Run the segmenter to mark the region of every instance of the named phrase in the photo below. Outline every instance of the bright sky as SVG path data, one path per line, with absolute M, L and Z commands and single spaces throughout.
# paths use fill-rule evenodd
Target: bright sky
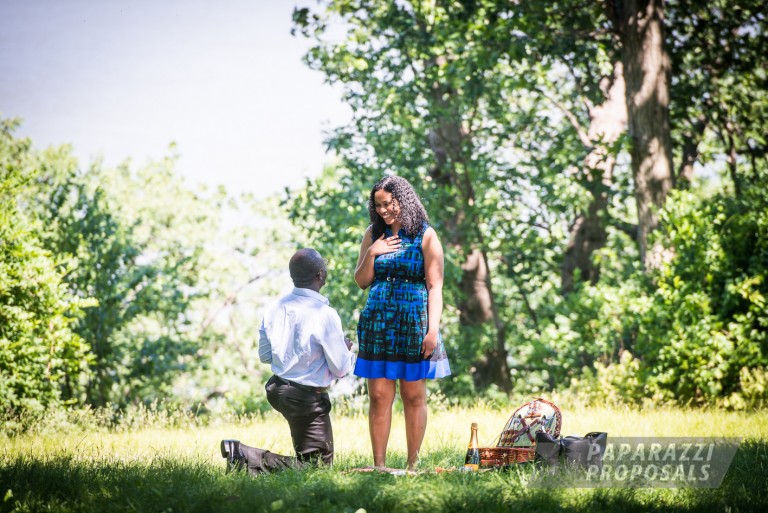
M 23 125 L 17 135 L 30 137 L 37 148 L 70 142 L 83 167 L 100 154 L 110 166 L 130 157 L 136 165 L 166 156 L 170 142 L 176 142 L 180 160 L 177 168 L 191 183 L 224 184 L 230 192 L 251 192 L 260 196 L 301 184 L 305 176 L 316 176 L 330 158 L 323 149 L 324 131 L 348 121 L 350 109 L 341 103 L 339 91 L 323 83 L 323 76 L 300 61 L 309 43 L 290 35 L 291 14 L 296 2 L 279 0 L 0 0 L 0 116 L 23 118 Z M 315 6 L 316 2 L 304 0 L 300 5 Z

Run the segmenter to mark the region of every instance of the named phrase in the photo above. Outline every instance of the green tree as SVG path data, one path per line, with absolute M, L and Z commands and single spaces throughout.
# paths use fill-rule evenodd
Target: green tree
M 214 204 L 183 187 L 173 170 L 173 156 L 135 172 L 127 163 L 114 170 L 103 169 L 98 162 L 83 173 L 67 147 L 45 150 L 40 173 L 25 199 L 28 211 L 40 222 L 40 238 L 47 249 L 58 256 L 67 266 L 66 283 L 73 296 L 94 298 L 98 303 L 85 309 L 73 328 L 91 347 L 93 361 L 85 401 L 91 405 L 124 404 L 133 400 L 151 400 L 169 396 L 173 375 L 183 370 L 198 347 L 189 313 L 190 306 L 199 297 L 208 294 L 207 284 L 200 280 L 202 254 L 217 211 Z
M 318 41 L 307 57 L 310 65 L 322 70 L 331 81 L 345 84 L 346 96 L 356 115 L 351 126 L 336 131 L 329 144 L 341 155 L 344 167 L 354 171 L 344 182 L 351 190 L 365 191 L 385 173 L 395 171 L 415 183 L 447 249 L 447 304 L 458 305 L 458 311 L 448 314 L 460 317 L 463 331 L 454 338 L 476 340 L 475 344 L 457 345 L 452 349 L 463 353 L 465 363 L 475 361 L 484 368 L 477 375 L 508 390 L 511 386 L 507 354 L 507 327 L 502 310 L 504 292 L 494 292 L 488 254 L 490 248 L 488 232 L 493 225 L 493 213 L 500 204 L 512 202 L 517 190 L 508 195 L 494 186 L 494 176 L 500 174 L 497 153 L 504 151 L 505 132 L 498 134 L 496 127 L 484 124 L 485 109 L 497 108 L 498 102 L 486 103 L 487 98 L 500 98 L 501 80 L 493 81 L 490 71 L 496 67 L 500 50 L 484 40 L 495 33 L 477 20 L 484 14 L 459 4 L 455 6 L 342 1 L 330 3 L 324 15 L 350 27 L 345 40 L 324 42 L 325 17 L 298 9 L 294 16 L 297 29 Z M 356 201 L 365 202 L 365 192 Z
M 18 139 L 12 135 L 18 126 L 18 121 L 2 119 L 0 123 L 0 406 L 5 414 L 39 413 L 49 407 L 59 405 L 61 400 L 60 387 L 67 388 L 69 398 L 83 392 L 82 376 L 88 372 L 88 344 L 70 328 L 88 301 L 68 294 L 63 275 L 67 270 L 56 265 L 55 255 L 45 249 L 36 234 L 41 225 L 35 220 L 26 218 L 18 207 L 18 199 L 37 177 L 39 163 L 28 140 Z
M 136 169 L 127 161 L 116 169 L 106 169 L 98 161 L 84 171 L 66 145 L 36 152 L 29 141 L 12 139 L 11 132 L 19 123 L 4 121 L 2 147 L 2 270 L 0 304 L 3 317 L 0 369 L 3 374 L 1 400 L 17 409 L 59 404 L 59 397 L 69 404 L 122 407 L 133 403 L 159 401 L 194 406 L 197 412 L 234 406 L 240 411 L 252 411 L 265 407 L 253 390 L 261 385 L 262 368 L 257 359 L 259 308 L 288 285 L 286 265 L 293 248 L 290 227 L 279 221 L 277 200 L 229 196 L 223 188 L 192 190 L 175 171 L 175 155 Z
M 383 173 L 396 172 L 416 183 L 447 246 L 447 305 L 456 304 L 462 324 L 455 348 L 464 369 L 472 368 L 478 385 L 494 382 L 509 390 L 509 377 L 525 373 L 527 390 L 568 382 L 596 364 L 611 366 L 625 350 L 633 351 L 644 363 L 638 391 L 663 371 L 647 333 L 668 340 L 674 328 L 656 331 L 646 309 L 660 282 L 654 267 L 674 257 L 676 240 L 665 239 L 658 219 L 674 222 L 663 210 L 673 183 L 672 154 L 678 160 L 678 185 L 690 184 L 694 163 L 713 165 L 721 158 L 728 163 L 737 195 L 749 175 L 752 184 L 759 184 L 764 162 L 763 123 L 749 118 L 748 100 L 759 114 L 765 107 L 765 73 L 759 55 L 765 44 L 764 19 L 753 1 L 726 5 L 697 2 L 516 3 L 487 1 L 386 3 L 373 1 L 328 1 L 318 13 L 303 8 L 294 12 L 294 29 L 316 41 L 306 60 L 333 82 L 341 82 L 355 114 L 353 123 L 334 132 L 328 143 L 343 158 L 340 168 L 301 194 L 297 217 L 305 227 L 310 218 L 301 215 L 312 204 L 315 215 L 331 214 L 322 229 L 327 245 L 343 244 L 354 254 L 348 227 L 359 230 L 352 211 L 331 212 L 335 205 L 364 200 L 366 188 Z M 709 398 L 725 393 L 693 387 L 684 393 Z M 682 364 L 681 352 L 668 365 Z M 694 193 L 705 195 L 697 181 Z
M 637 208 L 638 229 L 637 233 L 641 260 L 644 266 L 653 265 L 658 256 L 648 246 L 649 235 L 658 226 L 657 211 L 664 206 L 667 196 L 673 185 L 672 160 L 672 146 L 669 116 L 670 88 L 670 62 L 665 46 L 665 17 L 663 0 L 621 0 L 607 3 L 620 41 L 626 86 L 626 102 L 628 117 L 634 192 Z
M 174 377 L 175 398 L 185 403 L 196 403 L 209 410 L 233 409 L 240 412 L 257 411 L 270 408 L 263 394 L 264 374 L 269 372 L 269 366 L 261 364 L 258 358 L 258 343 L 261 311 L 264 305 L 292 288 L 287 266 L 290 257 L 296 251 L 295 232 L 279 203 L 278 197 L 259 198 L 247 195 L 229 199 L 223 206 L 222 217 L 227 220 L 216 232 L 206 236 L 209 241 L 201 258 L 204 263 L 199 279 L 210 291 L 206 297 L 199 298 L 188 311 L 188 317 L 193 320 L 193 332 L 199 340 L 198 348 L 185 371 Z M 333 276 L 328 287 L 335 288 L 338 276 Z M 324 256 L 332 256 L 330 251 L 322 249 Z
M 392 170 L 416 182 L 448 248 L 450 301 L 458 307 L 463 331 L 457 338 L 474 342 L 456 347 L 482 387 L 492 383 L 510 391 L 510 342 L 541 337 L 539 305 L 553 304 L 550 292 L 553 275 L 562 261 L 564 291 L 571 290 L 577 268 L 585 279 L 597 280 L 598 274 L 590 256 L 606 242 L 606 215 L 616 151 L 623 129 L 622 76 L 603 47 L 593 41 L 582 44 L 578 63 L 558 61 L 555 53 L 563 49 L 552 35 L 564 27 L 546 26 L 541 19 L 543 11 L 488 2 L 418 3 L 344 2 L 330 2 L 324 17 L 305 10 L 295 11 L 296 26 L 319 42 L 307 57 L 310 64 L 346 86 L 356 119 L 350 127 L 338 131 L 330 141 L 349 169 L 364 170 L 363 181 Z M 323 42 L 325 27 L 335 15 L 349 28 L 347 40 Z M 571 245 L 564 258 L 563 227 L 571 224 Z M 614 87 L 599 87 L 605 69 Z M 574 109 L 585 101 L 595 106 L 588 113 Z M 515 354 L 511 361 L 531 360 L 525 355 Z M 577 28 L 593 21 L 587 16 Z

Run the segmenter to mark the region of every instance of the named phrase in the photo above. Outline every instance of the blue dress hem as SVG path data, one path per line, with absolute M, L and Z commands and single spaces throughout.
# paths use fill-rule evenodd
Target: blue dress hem
M 383 360 L 373 361 L 358 357 L 354 370 L 354 374 L 359 377 L 366 378 L 384 378 L 392 380 L 404 379 L 406 381 L 417 381 L 423 379 L 436 379 L 443 378 L 451 374 L 449 363 L 447 359 L 442 359 L 437 361 L 425 360 L 419 363 L 392 362 Z

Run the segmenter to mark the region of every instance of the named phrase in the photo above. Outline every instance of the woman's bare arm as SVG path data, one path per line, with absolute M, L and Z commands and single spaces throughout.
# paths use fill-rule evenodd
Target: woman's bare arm
M 374 279 L 374 265 L 375 257 L 381 254 L 393 252 L 399 249 L 401 245 L 399 236 L 395 235 L 385 238 L 383 233 L 376 241 L 372 241 L 372 228 L 370 225 L 364 235 L 361 243 L 360 252 L 354 276 L 356 282 L 361 289 L 364 289 L 371 285 Z
M 428 294 L 427 302 L 428 330 L 422 345 L 422 354 L 426 357 L 430 356 L 436 347 L 443 306 L 443 298 L 442 293 L 444 274 L 444 255 L 442 246 L 433 228 L 429 227 L 425 232 L 422 242 L 422 249 L 425 265 L 425 277 Z

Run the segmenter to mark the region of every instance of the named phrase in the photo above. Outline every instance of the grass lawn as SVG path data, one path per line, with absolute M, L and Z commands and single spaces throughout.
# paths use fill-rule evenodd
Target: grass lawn
M 357 473 L 349 469 L 372 464 L 365 416 L 334 417 L 336 456 L 334 468 L 314 469 L 254 477 L 243 473 L 227 474 L 219 450 L 219 440 L 233 437 L 248 444 L 288 455 L 292 452 L 286 424 L 278 414 L 270 413 L 261 418 L 206 425 L 165 426 L 162 419 L 148 419 L 145 425 L 128 430 L 111 431 L 73 426 L 0 439 L 0 512 L 64 511 L 81 512 L 134 511 L 143 512 L 354 512 L 463 511 L 479 512 L 506 511 L 614 511 L 624 513 L 635 511 L 768 511 L 768 411 L 735 413 L 712 410 L 663 409 L 651 410 L 585 408 L 563 411 L 563 434 L 584 434 L 590 431 L 606 431 L 612 436 L 739 436 L 743 439 L 723 484 L 715 489 L 540 489 L 526 487 L 532 467 L 526 465 L 504 472 L 459 473 L 436 473 L 434 469 L 460 466 L 469 436 L 471 422 L 478 422 L 481 445 L 492 445 L 511 412 L 481 407 L 474 409 L 449 408 L 431 412 L 422 457 L 420 474 L 399 476 L 379 473 Z M 402 415 L 395 416 L 387 465 L 403 469 L 406 455 Z

